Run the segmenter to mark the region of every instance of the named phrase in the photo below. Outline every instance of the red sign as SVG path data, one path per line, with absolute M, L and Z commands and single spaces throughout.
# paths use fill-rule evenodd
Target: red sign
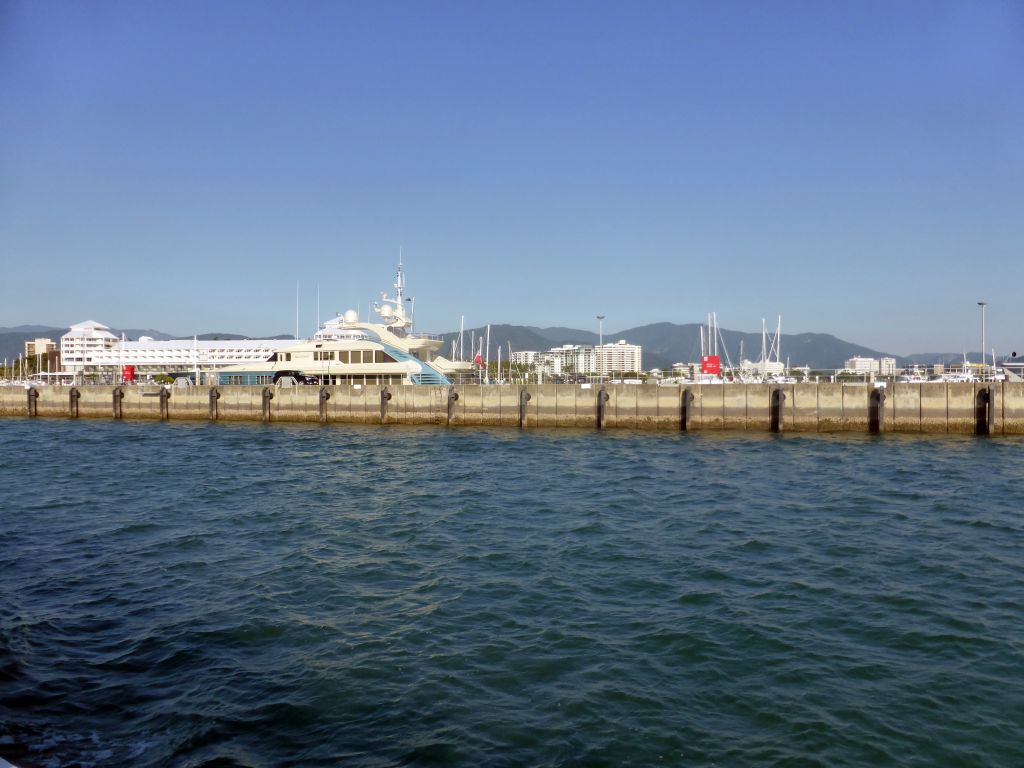
M 716 355 L 712 355 L 710 356 L 703 356 L 701 360 L 701 373 L 706 374 L 721 375 L 721 368 L 720 357 Z
M 124 365 L 122 368 L 122 380 L 128 382 L 135 380 L 135 369 L 133 365 Z

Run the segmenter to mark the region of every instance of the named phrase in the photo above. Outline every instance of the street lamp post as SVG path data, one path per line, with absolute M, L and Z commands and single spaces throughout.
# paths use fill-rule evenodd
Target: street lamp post
M 598 315 L 597 318 L 599 322 L 599 341 L 597 362 L 598 366 L 599 383 L 603 383 L 603 321 L 606 317 L 603 315 Z
M 986 335 L 985 312 L 987 302 L 983 301 L 979 301 L 978 304 L 981 308 L 982 330 L 982 342 L 981 361 L 982 363 L 981 372 L 983 380 L 985 376 Z

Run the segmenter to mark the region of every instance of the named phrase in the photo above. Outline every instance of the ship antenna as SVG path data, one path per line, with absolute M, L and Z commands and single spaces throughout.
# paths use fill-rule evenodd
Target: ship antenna
M 402 306 L 404 288 L 403 267 L 403 263 L 402 246 L 400 246 L 400 258 L 397 271 L 395 287 L 397 292 L 397 297 L 398 307 Z

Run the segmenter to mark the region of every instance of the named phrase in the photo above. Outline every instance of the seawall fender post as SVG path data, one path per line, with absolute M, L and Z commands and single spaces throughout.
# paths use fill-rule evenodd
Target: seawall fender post
M 160 415 L 160 420 L 169 420 L 169 400 L 171 396 L 171 392 L 168 386 L 162 386 L 159 393 Z
M 597 411 L 596 426 L 598 430 L 604 429 L 605 425 L 606 406 L 610 398 L 605 387 L 601 387 L 597 394 Z
M 873 434 L 881 433 L 884 429 L 884 404 L 886 399 L 886 395 L 884 391 L 876 387 L 870 390 L 869 395 L 869 432 Z
M 113 419 L 123 419 L 123 414 L 122 403 L 124 396 L 124 392 L 122 387 L 115 387 L 112 392 L 112 397 Z
M 991 431 L 991 426 L 994 414 L 992 406 L 993 399 L 992 394 L 992 387 L 990 386 L 978 389 L 975 396 L 975 434 L 979 436 L 989 435 Z
M 693 404 L 694 396 L 690 388 L 686 388 L 682 391 L 680 407 L 680 431 L 688 431 L 693 408 Z
M 319 389 L 318 403 L 319 417 L 320 423 L 327 423 L 327 402 L 330 398 L 330 393 L 326 385 L 321 385 Z
M 784 391 L 778 387 L 771 390 L 770 403 L 770 431 L 773 433 L 778 433 L 782 431 L 782 418 L 783 406 L 786 396 Z
M 380 395 L 380 423 L 385 424 L 387 421 L 388 403 L 392 398 L 392 394 L 387 386 L 382 388 Z
M 447 424 L 450 425 L 452 419 L 454 407 L 459 398 L 459 394 L 454 387 L 448 387 L 447 404 Z
M 988 402 L 987 421 L 989 434 L 993 434 L 995 432 L 996 422 L 996 401 L 995 384 L 991 382 L 988 387 Z
M 530 392 L 524 387 L 520 389 L 519 404 L 519 428 L 521 429 L 526 427 L 527 421 L 527 405 L 532 398 Z
M 219 414 L 218 402 L 221 395 L 217 386 L 212 386 L 209 391 L 209 420 L 218 420 Z
M 80 392 L 76 387 L 72 387 L 69 391 L 69 417 L 73 418 L 77 418 L 79 414 L 78 402 L 80 398 Z
M 273 388 L 270 386 L 264 386 L 261 392 L 261 421 L 268 422 L 271 420 L 271 410 L 270 403 L 274 396 Z
M 27 404 L 27 416 L 33 418 L 37 416 L 37 402 L 39 395 L 38 391 L 34 387 L 30 386 L 26 388 Z

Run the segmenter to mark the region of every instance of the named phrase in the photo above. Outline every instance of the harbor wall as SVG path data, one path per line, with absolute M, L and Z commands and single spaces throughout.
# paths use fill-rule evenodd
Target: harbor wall
M 990 434 L 1024 434 L 1024 382 L 898 384 L 882 389 L 841 383 L 676 385 L 532 385 L 271 387 L 243 386 L 196 387 L 124 386 L 0 386 L 0 417 L 30 417 L 392 424 L 426 424 L 456 426 L 496 426 L 520 428 L 596 428 L 650 430 L 732 430 L 798 432 L 869 432 Z

